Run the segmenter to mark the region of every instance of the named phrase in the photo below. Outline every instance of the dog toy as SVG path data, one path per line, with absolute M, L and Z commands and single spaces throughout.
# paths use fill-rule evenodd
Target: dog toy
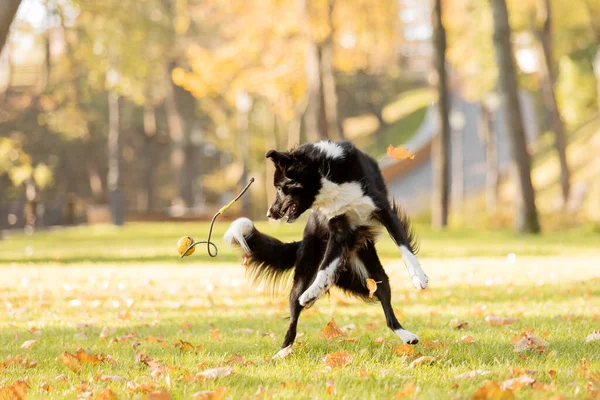
M 254 178 L 250 178 L 249 182 L 237 196 L 230 202 L 217 211 L 217 212 L 213 217 L 210 225 L 208 237 L 206 241 L 199 241 L 195 242 L 191 236 L 184 236 L 179 239 L 177 243 L 177 248 L 181 258 L 192 255 L 195 250 L 195 245 L 207 243 L 207 253 L 213 258 L 218 255 L 218 249 L 215 243 L 211 241 L 211 238 L 214 224 L 218 216 L 225 212 L 238 200 L 242 197 L 254 181 Z

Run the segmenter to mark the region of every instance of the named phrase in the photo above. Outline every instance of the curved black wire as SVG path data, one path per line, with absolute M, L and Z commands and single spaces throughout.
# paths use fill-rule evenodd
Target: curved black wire
M 199 244 L 207 244 L 207 252 L 209 256 L 215 258 L 218 254 L 218 248 L 215 243 L 211 241 L 212 232 L 213 230 L 214 224 L 218 216 L 225 212 L 229 207 L 243 196 L 250 186 L 254 181 L 254 178 L 252 177 L 249 182 L 239 194 L 226 206 L 220 209 L 213 217 L 210 225 L 209 232 L 207 240 L 203 241 L 197 241 L 189 245 L 187 249 L 181 254 L 180 258 L 185 257 L 189 250 Z M 211 245 L 214 250 L 214 254 L 211 250 Z

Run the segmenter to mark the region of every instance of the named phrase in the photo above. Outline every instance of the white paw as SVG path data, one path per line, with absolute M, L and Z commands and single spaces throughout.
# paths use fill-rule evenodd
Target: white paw
M 300 305 L 304 307 L 314 302 L 320 295 L 320 294 L 310 288 L 309 288 L 300 296 L 299 301 Z
M 285 358 L 291 354 L 292 354 L 292 345 L 290 345 L 286 347 L 279 350 L 272 358 L 274 360 L 280 360 L 284 358 Z
M 230 245 L 239 244 L 247 255 L 251 252 L 244 237 L 253 232 L 254 226 L 251 220 L 247 218 L 239 218 L 232 222 L 229 228 L 225 234 L 223 238 L 224 242 Z
M 404 343 L 413 345 L 418 343 L 420 338 L 416 335 L 407 330 L 403 329 L 399 329 L 394 331 L 401 339 Z
M 427 276 L 422 269 L 418 268 L 420 269 L 414 270 L 409 272 L 411 275 L 412 282 L 416 289 L 421 290 L 425 289 L 427 287 L 428 283 L 428 278 Z

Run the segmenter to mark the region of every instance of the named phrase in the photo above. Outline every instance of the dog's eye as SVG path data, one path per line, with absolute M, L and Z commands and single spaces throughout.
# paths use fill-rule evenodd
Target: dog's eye
M 282 188 L 279 186 L 278 185 L 276 189 L 278 193 L 281 193 L 282 192 Z

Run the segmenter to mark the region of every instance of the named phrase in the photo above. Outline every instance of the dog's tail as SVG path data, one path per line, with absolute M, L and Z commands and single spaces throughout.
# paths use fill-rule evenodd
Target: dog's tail
M 296 264 L 297 254 L 301 242 L 284 243 L 275 238 L 262 233 L 257 230 L 250 219 L 246 218 L 239 218 L 232 223 L 224 236 L 223 240 L 230 245 L 235 245 L 240 246 L 247 258 L 248 267 L 247 271 L 253 283 L 258 284 L 263 283 L 272 286 L 274 290 L 287 277 Z
M 420 244 L 413 226 L 411 221 L 408 215 L 403 208 L 402 208 L 393 200 L 391 206 L 394 212 L 398 217 L 404 230 L 402 237 L 403 243 L 398 243 L 398 245 L 402 245 L 406 246 L 409 251 L 414 255 L 418 253 L 420 246 Z

